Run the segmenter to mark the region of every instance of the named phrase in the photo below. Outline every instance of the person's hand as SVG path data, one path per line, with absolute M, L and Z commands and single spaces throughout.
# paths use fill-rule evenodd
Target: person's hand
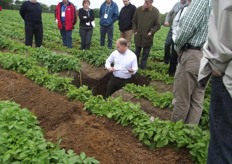
M 169 22 L 166 22 L 165 21 L 164 26 L 169 27 L 170 26 Z
M 58 24 L 58 20 L 56 18 L 55 22 Z
M 128 70 L 129 73 L 133 73 L 135 71 L 131 68 L 129 69 Z
M 114 67 L 109 67 L 107 70 L 110 72 L 114 72 L 115 71 Z

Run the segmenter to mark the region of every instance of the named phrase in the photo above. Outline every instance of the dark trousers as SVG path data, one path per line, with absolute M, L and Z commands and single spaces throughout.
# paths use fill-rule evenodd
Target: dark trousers
M 72 48 L 72 30 L 68 30 L 62 29 L 61 28 L 60 33 L 62 37 L 63 46 L 67 46 L 68 48 Z
M 33 37 L 34 35 L 36 47 L 40 47 L 42 45 L 43 35 L 43 27 L 42 23 L 38 24 L 37 24 L 30 22 L 25 22 L 25 45 L 28 46 L 32 46 L 33 42 Z
M 178 65 L 178 55 L 174 48 L 174 46 L 172 46 L 172 52 L 170 58 L 170 62 L 169 66 L 168 73 L 170 76 L 174 76 L 176 71 L 177 63 Z
M 167 35 L 165 44 L 164 53 L 164 61 L 167 65 L 169 63 L 170 59 L 171 46 L 174 47 L 174 44 L 172 38 L 172 29 L 171 26 Z
M 105 97 L 106 98 L 110 96 L 116 91 L 124 87 L 126 84 L 127 83 L 131 80 L 129 79 L 123 79 L 116 77 L 112 74 L 109 81 L 107 85 L 107 89 Z
M 232 98 L 230 95 L 223 82 L 222 77 L 212 77 L 211 80 L 211 90 L 210 117 L 210 140 L 208 150 L 208 155 L 207 164 L 231 164 L 232 162 Z
M 139 68 L 144 69 L 146 68 L 147 59 L 148 59 L 150 51 L 151 48 L 149 47 L 136 47 L 135 53 L 137 57 Z M 143 49 L 141 63 L 140 61 L 140 57 L 142 49 Z
M 79 32 L 81 39 L 81 45 L 80 49 L 90 49 L 91 40 L 93 32 L 93 28 L 84 28 L 80 27 Z
M 113 34 L 114 26 L 113 24 L 111 25 L 106 27 L 102 26 L 100 28 L 100 46 L 105 46 L 105 37 L 107 33 L 108 39 L 108 48 L 111 49 L 112 49 L 113 41 Z

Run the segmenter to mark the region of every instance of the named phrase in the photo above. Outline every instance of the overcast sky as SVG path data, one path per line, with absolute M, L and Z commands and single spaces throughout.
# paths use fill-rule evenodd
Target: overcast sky
M 154 0 L 153 5 L 159 9 L 160 13 L 164 13 L 169 12 L 176 2 L 180 1 L 178 0 Z M 60 0 L 37 0 L 37 1 L 47 5 L 49 6 L 52 5 L 57 5 L 59 1 L 60 2 L 62 1 Z M 100 8 L 100 5 L 105 1 L 103 0 L 90 0 L 91 3 L 90 8 Z M 84 0 L 70 0 L 77 8 L 78 9 L 82 7 L 82 1 Z M 144 1 L 145 0 L 130 0 L 131 3 L 138 7 L 139 6 L 143 5 Z M 112 0 L 117 3 L 120 10 L 123 6 L 123 0 Z

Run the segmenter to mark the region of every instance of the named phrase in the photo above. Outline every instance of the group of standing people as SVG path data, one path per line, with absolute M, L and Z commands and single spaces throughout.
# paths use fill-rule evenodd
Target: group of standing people
M 212 89 L 211 94 L 210 117 L 210 131 L 211 137 L 208 152 L 208 164 L 232 163 L 231 143 L 232 129 L 232 70 L 232 11 L 232 5 L 231 0 L 192 0 L 180 0 L 167 15 L 164 25 L 169 27 L 171 14 L 175 16 L 166 39 L 164 61 L 167 65 L 170 61 L 169 74 L 174 75 L 173 100 L 174 107 L 171 120 L 175 122 L 181 120 L 187 124 L 198 125 L 202 113 L 205 88 L 211 76 L 211 85 Z M 105 0 L 100 9 L 100 45 L 105 47 L 105 36 L 108 35 L 108 48 L 112 49 L 114 24 L 118 19 L 121 38 L 116 41 L 116 50 L 112 52 L 106 61 L 105 66 L 112 75 L 108 84 L 106 98 L 125 85 L 129 80 L 133 74 L 137 72 L 138 68 L 144 69 L 153 43 L 154 34 L 160 29 L 160 25 L 159 10 L 152 5 L 153 0 L 144 0 L 144 5 L 137 8 L 127 0 L 123 0 L 124 6 L 118 13 L 118 7 L 116 3 L 111 0 Z M 42 46 L 43 32 L 41 16 L 42 9 L 39 3 L 35 0 L 31 0 L 23 3 L 20 10 L 20 14 L 25 22 L 25 45 L 32 46 L 33 34 L 35 37 L 36 48 Z M 76 10 L 73 4 L 67 0 L 63 0 L 56 7 L 55 17 L 62 37 L 63 45 L 72 48 L 72 31 L 77 19 Z M 89 49 L 94 25 L 94 12 L 89 8 L 90 0 L 83 0 L 83 8 L 79 9 L 81 45 L 80 49 Z M 133 33 L 135 44 L 135 53 L 129 50 Z M 140 55 L 142 51 L 142 58 L 140 63 Z M 172 45 L 172 51 L 169 50 Z
M 208 155 L 207 164 L 232 163 L 232 153 L 231 149 L 232 145 L 231 139 L 232 135 L 232 78 L 232 42 L 231 38 L 232 26 L 232 4 L 230 0 L 220 1 L 222 0 L 198 0 L 188 1 L 182 0 L 176 4 L 170 12 L 176 13 L 173 22 L 173 24 L 168 34 L 165 46 L 165 51 L 164 62 L 167 64 L 172 61 L 173 52 L 177 55 L 175 59 L 178 63 L 177 68 L 170 73 L 174 73 L 173 102 L 174 107 L 171 120 L 175 122 L 181 120 L 187 124 L 194 125 L 198 125 L 202 114 L 205 89 L 210 79 L 211 85 L 210 119 L 210 141 L 208 149 Z M 171 61 L 170 58 L 170 49 L 167 48 L 171 45 L 174 47 L 171 54 Z M 174 11 L 180 4 L 184 5 L 178 10 Z M 167 20 L 166 25 L 169 25 Z
M 153 0 L 144 0 L 144 5 L 137 8 L 127 0 L 123 0 L 124 6 L 119 13 L 118 5 L 112 0 L 106 0 L 102 4 L 100 8 L 100 46 L 105 46 L 106 34 L 108 43 L 107 46 L 109 49 L 113 49 L 113 40 L 114 24 L 118 19 L 118 23 L 121 37 L 126 39 L 130 48 L 132 37 L 134 34 L 135 49 L 135 53 L 137 57 L 138 62 L 141 69 L 145 69 L 147 60 L 153 43 L 154 34 L 160 29 L 160 21 L 159 10 L 152 5 Z M 77 14 L 79 17 L 79 32 L 81 40 L 81 44 L 80 49 L 90 49 L 93 32 L 95 15 L 93 10 L 89 8 L 90 4 L 90 0 L 83 0 L 82 4 L 83 8 L 78 9 L 78 15 L 75 6 L 68 0 L 63 0 L 56 6 L 55 13 L 55 22 L 56 22 L 62 38 L 62 44 L 68 48 L 72 48 L 72 31 L 77 21 Z M 35 0 L 31 0 L 23 3 L 20 9 L 20 14 L 23 19 L 25 23 L 25 45 L 32 46 L 34 36 L 35 38 L 36 47 L 41 47 L 43 38 L 42 12 L 42 8 L 40 4 Z M 142 52 L 142 58 L 140 58 Z

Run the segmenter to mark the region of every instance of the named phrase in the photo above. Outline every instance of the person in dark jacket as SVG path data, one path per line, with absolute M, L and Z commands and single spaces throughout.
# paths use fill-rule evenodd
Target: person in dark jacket
M 34 36 L 35 40 L 36 47 L 41 47 L 43 38 L 43 34 L 42 15 L 42 8 L 40 4 L 35 0 L 31 0 L 29 1 L 25 1 L 20 8 L 20 14 L 24 21 L 25 25 L 25 45 L 28 46 L 32 46 Z
M 60 30 L 60 33 L 62 37 L 63 46 L 67 46 L 68 48 L 72 48 L 72 31 L 74 28 L 75 23 L 76 25 L 76 21 L 77 19 L 75 6 L 70 2 L 67 0 L 62 0 L 56 7 L 55 11 L 55 15 L 56 21 L 58 25 L 58 29 Z
M 131 43 L 131 39 L 133 34 L 132 25 L 132 21 L 134 14 L 136 10 L 136 7 L 132 4 L 131 4 L 129 0 L 123 0 L 124 5 L 125 5 L 121 10 L 119 14 L 119 24 L 120 36 L 121 38 L 125 38 L 126 39 L 128 43 L 128 47 L 130 47 Z
M 80 49 L 90 49 L 91 40 L 93 32 L 93 27 L 92 20 L 93 22 L 95 18 L 94 14 L 94 12 L 93 10 L 89 8 L 90 2 L 89 0 L 83 0 L 83 4 L 82 2 L 83 8 L 79 9 L 78 13 L 79 13 L 80 24 L 79 32 L 81 39 L 81 45 Z
M 136 11 L 132 23 L 133 21 L 133 25 L 134 39 L 136 48 L 135 53 L 139 64 L 139 68 L 144 69 L 146 68 L 147 59 L 148 59 L 151 47 L 152 47 L 153 43 L 154 34 L 160 29 L 160 20 L 159 11 L 156 7 L 152 6 L 153 0 L 144 0 L 144 5 L 139 7 Z M 141 62 L 139 62 L 140 54 L 142 50 L 143 49 Z
M 108 36 L 108 48 L 111 49 L 112 49 L 113 42 L 113 38 L 114 22 L 117 21 L 119 15 L 118 6 L 116 3 L 111 0 L 105 0 L 105 2 L 101 5 L 100 10 L 100 46 L 105 46 L 105 39 L 106 33 Z

